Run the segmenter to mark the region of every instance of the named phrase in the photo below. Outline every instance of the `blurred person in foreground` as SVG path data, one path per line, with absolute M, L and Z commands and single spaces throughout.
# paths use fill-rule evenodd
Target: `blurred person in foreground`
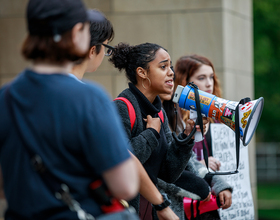
M 101 180 L 105 182 L 112 195 L 118 199 L 130 200 L 137 194 L 139 187 L 138 173 L 135 162 L 128 151 L 129 147 L 123 128 L 116 109 L 106 93 L 100 86 L 87 82 L 83 84 L 70 76 L 74 61 L 85 58 L 88 52 L 90 39 L 89 28 L 89 20 L 99 19 L 86 10 L 81 0 L 29 0 L 27 8 L 28 35 L 22 47 L 22 53 L 25 58 L 31 61 L 32 65 L 19 74 L 15 80 L 1 88 L 0 93 L 0 147 L 0 158 L 3 177 L 5 194 L 8 204 L 8 208 L 5 214 L 5 219 L 77 219 L 82 214 L 87 213 L 95 217 L 102 214 L 100 206 L 89 194 L 89 185 L 96 180 Z M 70 193 L 75 202 L 72 210 L 59 196 L 66 195 L 67 189 L 66 184 Z M 56 183 L 60 187 L 58 194 L 53 192 L 53 187 Z

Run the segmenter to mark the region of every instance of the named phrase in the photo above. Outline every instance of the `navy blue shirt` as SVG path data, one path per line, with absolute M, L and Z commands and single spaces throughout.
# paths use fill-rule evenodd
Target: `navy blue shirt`
M 25 144 L 42 157 L 43 162 L 52 174 L 62 182 L 67 184 L 73 197 L 80 203 L 83 209 L 95 216 L 101 214 L 101 210 L 95 201 L 88 195 L 88 187 L 91 182 L 99 178 L 103 172 L 130 158 L 128 151 L 129 146 L 117 111 L 106 93 L 100 86 L 87 82 L 83 84 L 67 74 L 38 74 L 30 70 L 24 70 L 11 84 L 9 90 L 12 107 L 15 113 L 17 124 L 23 136 Z M 5 219 L 77 219 L 77 214 L 73 212 L 61 201 L 56 198 L 30 164 L 30 156 L 21 141 L 6 105 L 5 99 L 6 85 L 0 91 L 0 161 L 3 174 L 5 194 L 8 202 L 8 209 L 5 215 Z

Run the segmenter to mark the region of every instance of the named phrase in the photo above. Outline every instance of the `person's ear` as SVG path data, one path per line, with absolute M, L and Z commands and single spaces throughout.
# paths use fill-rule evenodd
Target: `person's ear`
M 75 46 L 79 44 L 79 41 L 81 40 L 80 37 L 79 31 L 80 33 L 83 29 L 84 28 L 84 24 L 82 23 L 77 23 L 72 29 L 72 37 L 73 43 Z
M 147 71 L 141 67 L 138 67 L 136 70 L 136 74 L 141 78 L 143 79 L 147 78 Z
M 96 46 L 95 45 L 91 47 L 89 51 L 89 58 L 91 59 L 95 57 L 96 55 Z

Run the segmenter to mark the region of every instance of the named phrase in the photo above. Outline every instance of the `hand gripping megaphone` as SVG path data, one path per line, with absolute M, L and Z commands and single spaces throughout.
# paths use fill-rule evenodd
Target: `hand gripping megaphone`
M 207 117 L 217 120 L 231 128 L 231 129 L 236 132 L 235 125 L 239 124 L 240 138 L 244 146 L 248 145 L 256 129 L 260 119 L 263 108 L 264 102 L 263 96 L 258 99 L 251 101 L 248 97 L 242 105 L 238 102 L 223 99 L 209 93 L 197 89 L 199 96 L 199 100 L 200 104 L 201 114 Z M 193 87 L 189 84 L 185 87 L 178 85 L 174 94 L 173 102 L 178 103 L 180 108 L 191 111 L 192 113 L 196 112 L 195 92 Z M 239 116 L 239 122 L 240 123 L 235 123 L 236 110 L 238 110 Z M 196 118 L 193 115 L 192 118 Z

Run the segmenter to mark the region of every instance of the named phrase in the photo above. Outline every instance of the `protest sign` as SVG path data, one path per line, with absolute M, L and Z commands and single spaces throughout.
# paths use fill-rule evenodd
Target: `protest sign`
M 250 184 L 249 166 L 248 155 L 248 148 L 243 146 L 240 140 L 240 152 L 239 173 L 230 175 L 220 176 L 223 178 L 232 186 L 233 186 L 232 203 L 231 207 L 225 210 L 220 209 L 219 212 L 222 220 L 254 220 L 254 207 Z M 211 132 L 212 142 L 213 156 L 221 162 L 221 167 L 220 171 L 232 171 L 236 170 L 236 155 L 235 134 L 230 128 L 222 124 L 211 123 Z

